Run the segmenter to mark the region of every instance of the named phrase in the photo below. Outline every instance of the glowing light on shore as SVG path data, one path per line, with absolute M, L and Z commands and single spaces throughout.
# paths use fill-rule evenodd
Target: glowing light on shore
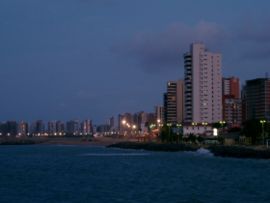
M 218 129 L 217 128 L 213 128 L 213 136 L 218 136 Z

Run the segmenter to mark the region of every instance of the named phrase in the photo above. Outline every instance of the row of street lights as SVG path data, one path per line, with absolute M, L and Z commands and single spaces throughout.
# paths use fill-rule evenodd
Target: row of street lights
M 122 119 L 122 124 L 123 126 L 128 128 L 128 129 L 132 131 L 133 130 L 134 132 L 137 128 L 137 127 L 134 123 L 133 125 L 129 123 L 124 119 L 123 121 Z M 124 134 L 125 136 L 125 131 Z
M 127 122 L 126 120 L 122 120 L 122 124 L 127 127 L 130 128 L 134 129 L 134 130 L 138 127 L 136 125 L 132 125 L 128 123 Z
M 136 130 L 138 126 L 130 124 L 124 119 L 122 122 L 123 126 L 127 127 L 129 129 Z M 151 128 L 153 127 L 157 127 L 158 131 L 158 134 L 160 134 L 160 127 L 164 126 L 163 125 L 161 121 L 161 119 L 157 119 L 157 125 L 153 124 L 152 123 Z M 260 121 L 262 128 L 262 138 L 264 142 L 264 134 L 265 136 L 264 126 L 266 122 L 266 120 L 262 119 L 264 120 L 260 120 Z M 222 130 L 222 133 L 224 133 L 224 128 L 226 124 L 226 121 L 222 120 L 218 122 L 221 126 Z M 169 130 L 169 136 L 171 135 L 171 131 L 172 123 L 167 123 L 166 125 L 168 126 Z M 196 126 L 199 124 L 196 122 L 192 122 L 191 124 L 192 126 Z M 201 125 L 205 126 L 210 125 L 206 122 L 202 122 Z M 182 127 L 182 124 L 177 123 L 176 126 L 178 128 Z

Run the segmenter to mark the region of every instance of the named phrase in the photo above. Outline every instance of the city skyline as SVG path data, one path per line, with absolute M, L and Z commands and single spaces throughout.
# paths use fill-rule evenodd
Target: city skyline
M 0 102 L 1 107 L 0 120 L 66 120 L 72 118 L 84 119 L 90 117 L 96 123 L 103 123 L 107 117 L 123 112 L 153 111 L 154 105 L 162 105 L 162 93 L 166 90 L 166 81 L 183 79 L 184 66 L 183 55 L 193 41 L 203 41 L 211 51 L 221 53 L 223 57 L 222 73 L 224 77 L 235 76 L 240 78 L 242 85 L 247 79 L 262 78 L 269 69 L 270 61 L 270 31 L 268 10 L 270 3 L 262 0 L 259 4 L 254 1 L 237 2 L 231 1 L 222 2 L 208 1 L 201 2 L 155 1 L 69 1 L 38 2 L 31 0 L 27 0 L 22 3 L 18 0 L 12 1 L 3 0 L 0 4 L 1 17 L 0 22 L 2 26 L 0 57 L 1 76 L 0 87 L 3 95 Z

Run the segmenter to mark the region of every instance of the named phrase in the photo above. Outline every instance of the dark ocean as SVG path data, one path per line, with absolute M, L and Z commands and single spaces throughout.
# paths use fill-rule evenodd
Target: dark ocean
M 0 202 L 91 202 L 141 202 L 222 202 L 270 202 L 270 160 L 261 160 L 220 158 L 211 156 L 211 154 L 203 152 L 155 152 L 115 149 L 109 149 L 104 147 L 86 146 L 47 145 L 0 146 Z

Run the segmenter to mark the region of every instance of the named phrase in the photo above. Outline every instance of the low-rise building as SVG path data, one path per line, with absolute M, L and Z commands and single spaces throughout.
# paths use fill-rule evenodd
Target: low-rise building
M 194 125 L 190 124 L 188 125 L 184 125 L 183 128 L 183 135 L 186 136 L 192 135 L 199 136 L 212 136 L 213 134 L 213 130 L 212 126 L 208 125 Z
M 227 127 L 230 128 L 241 127 L 242 121 L 242 100 L 228 96 L 225 96 L 223 102 L 223 118 L 226 122 L 227 123 Z

